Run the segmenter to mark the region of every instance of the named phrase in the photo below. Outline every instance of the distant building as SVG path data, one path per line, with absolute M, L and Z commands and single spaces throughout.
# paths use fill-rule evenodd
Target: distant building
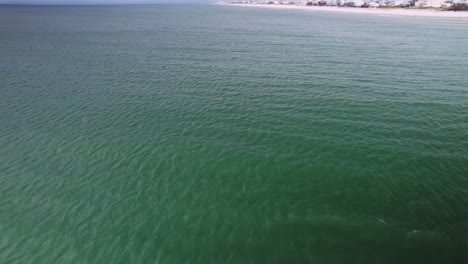
M 421 7 L 419 8 L 427 7 L 431 7 L 438 8 L 444 5 L 445 0 L 416 0 L 415 3 L 415 7 Z

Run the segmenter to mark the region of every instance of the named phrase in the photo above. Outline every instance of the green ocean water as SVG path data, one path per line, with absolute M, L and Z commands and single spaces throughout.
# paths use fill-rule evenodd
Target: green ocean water
M 194 5 L 157 5 L 153 6 L 100 6 L 62 7 L 0 6 L 0 263 L 370 263 L 468 263 L 468 21 L 459 19 L 423 18 Z

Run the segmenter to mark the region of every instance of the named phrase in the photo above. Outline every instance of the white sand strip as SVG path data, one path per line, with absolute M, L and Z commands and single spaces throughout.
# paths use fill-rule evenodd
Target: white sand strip
M 219 3 L 215 4 L 243 7 L 275 8 L 278 9 L 294 9 L 298 10 L 319 11 L 339 12 L 352 13 L 370 14 L 385 15 L 406 16 L 429 17 L 446 17 L 450 18 L 454 17 L 461 18 L 468 18 L 468 12 L 463 12 L 445 11 L 425 9 L 414 9 L 392 8 L 371 8 L 347 7 L 325 6 L 313 6 L 291 5 L 278 5 L 256 4 L 241 4 Z

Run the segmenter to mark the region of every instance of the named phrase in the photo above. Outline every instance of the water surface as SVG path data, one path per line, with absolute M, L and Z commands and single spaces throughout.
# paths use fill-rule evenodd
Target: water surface
M 0 263 L 407 263 L 460 263 L 466 261 L 468 239 L 468 21 L 434 18 L 386 17 L 371 15 L 238 8 L 234 7 L 163 5 L 159 6 L 91 7 L 0 7 Z

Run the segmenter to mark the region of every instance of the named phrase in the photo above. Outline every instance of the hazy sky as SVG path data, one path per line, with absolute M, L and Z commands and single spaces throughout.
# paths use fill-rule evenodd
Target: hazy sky
M 163 3 L 210 3 L 220 1 L 218 0 L 0 0 L 0 4 L 142 4 Z

